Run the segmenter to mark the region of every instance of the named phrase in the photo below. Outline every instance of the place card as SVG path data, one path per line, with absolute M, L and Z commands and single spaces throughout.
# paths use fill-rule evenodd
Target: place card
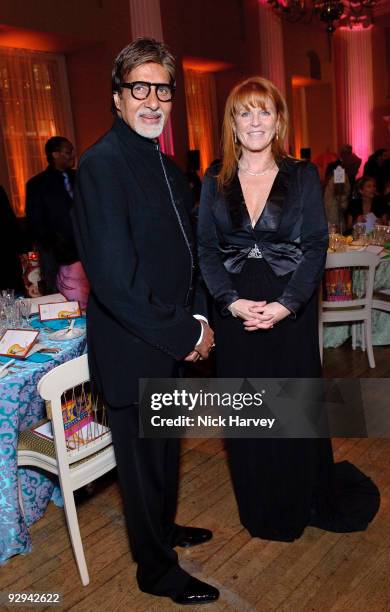
M 5 331 L 4 335 L 0 338 L 0 355 L 3 356 L 18 358 L 23 359 L 27 357 L 35 342 L 40 331 L 20 329 L 10 329 Z
M 344 184 L 345 182 L 345 169 L 340 165 L 338 165 L 335 169 L 333 174 L 334 180 L 334 184 Z
M 30 299 L 30 315 L 39 314 L 39 304 L 53 303 L 66 302 L 66 297 L 59 293 L 51 294 Z
M 82 315 L 80 306 L 78 301 L 68 301 L 64 302 L 56 303 L 39 304 L 39 315 L 41 321 L 60 320 L 80 317 Z

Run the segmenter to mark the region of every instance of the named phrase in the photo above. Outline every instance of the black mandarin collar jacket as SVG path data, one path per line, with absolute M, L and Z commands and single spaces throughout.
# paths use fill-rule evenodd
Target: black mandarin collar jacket
M 199 214 L 198 234 L 200 267 L 209 290 L 221 307 L 223 314 L 230 304 L 240 297 L 234 288 L 230 275 L 240 273 L 252 248 L 256 245 L 277 276 L 290 275 L 290 279 L 278 301 L 295 314 L 306 304 L 317 287 L 323 273 L 328 243 L 328 232 L 322 197 L 322 191 L 317 171 L 313 164 L 285 157 L 279 164 L 279 169 L 263 211 L 253 229 L 237 173 L 224 192 L 218 191 L 216 176 L 219 169 L 218 165 L 211 166 L 206 174 L 202 190 Z
M 111 407 L 127 405 L 138 400 L 138 379 L 143 378 L 172 376 L 175 362 L 190 353 L 198 340 L 201 331 L 200 324 L 191 314 L 193 280 L 194 247 L 188 210 L 192 205 L 191 193 L 185 178 L 173 162 L 159 151 L 158 145 L 153 141 L 138 135 L 122 119 L 115 119 L 112 129 L 82 155 L 77 173 L 73 214 L 76 239 L 81 259 L 91 286 L 87 315 L 88 352 L 92 375 Z M 197 304 L 193 312 L 204 313 L 204 309 Z

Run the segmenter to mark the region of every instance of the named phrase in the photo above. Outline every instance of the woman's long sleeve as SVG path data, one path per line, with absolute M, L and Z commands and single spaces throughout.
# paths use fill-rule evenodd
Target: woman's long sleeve
M 205 176 L 202 188 L 199 211 L 198 230 L 198 242 L 199 262 L 203 278 L 211 294 L 221 308 L 223 313 L 227 314 L 226 308 L 240 297 L 234 287 L 224 266 L 219 248 L 218 234 L 213 211 L 213 207 L 216 197 L 216 179 L 208 172 Z
M 322 195 L 322 190 L 316 167 L 309 163 L 304 169 L 304 173 L 301 178 L 302 198 L 302 211 L 301 240 L 302 258 L 282 294 L 277 301 L 287 307 L 295 315 L 309 300 L 317 288 L 322 276 L 325 264 L 328 244 L 328 231 Z

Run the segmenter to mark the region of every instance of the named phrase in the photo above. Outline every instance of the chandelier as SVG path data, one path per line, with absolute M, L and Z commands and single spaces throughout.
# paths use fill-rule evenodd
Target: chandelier
M 349 27 L 350 29 L 358 27 L 368 28 L 373 22 L 373 10 L 377 0 L 267 0 L 268 4 L 283 18 L 287 21 L 294 23 L 300 21 L 306 23 L 310 23 L 315 16 L 325 23 L 327 32 L 331 34 L 335 31 L 336 27 Z

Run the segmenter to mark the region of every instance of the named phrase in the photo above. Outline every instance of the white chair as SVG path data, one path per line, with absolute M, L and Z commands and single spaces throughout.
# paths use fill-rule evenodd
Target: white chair
M 372 308 L 378 310 L 389 312 L 390 312 L 390 296 L 389 294 L 378 291 L 373 294 L 373 299 Z
M 352 274 L 356 273 L 357 268 L 365 268 L 365 290 L 363 296 L 353 296 L 353 299 L 342 301 L 322 301 L 319 319 L 319 336 L 321 360 L 323 355 L 323 327 L 324 323 L 342 322 L 352 322 L 352 347 L 356 348 L 356 326 L 359 322 L 363 323 L 364 331 L 362 335 L 362 350 L 367 349 L 367 354 L 370 367 L 375 369 L 375 363 L 372 344 L 372 325 L 371 321 L 373 302 L 373 291 L 375 271 L 380 259 L 375 253 L 363 252 L 329 253 L 327 257 L 326 264 L 326 269 L 339 268 L 351 268 Z
M 110 431 L 106 424 L 105 408 L 96 401 L 92 400 L 88 388 L 89 374 L 87 354 L 57 366 L 41 378 L 38 384 L 38 390 L 42 398 L 46 400 L 47 414 L 51 422 L 53 439 L 44 437 L 35 431 L 42 421 L 20 434 L 18 448 L 18 466 L 35 466 L 58 476 L 60 483 L 68 529 L 77 565 L 83 586 L 89 584 L 89 577 L 79 527 L 74 497 L 74 491 L 90 483 L 116 466 Z M 93 419 L 76 432 L 65 435 L 63 414 L 64 404 L 70 398 L 77 398 L 78 404 L 70 402 L 68 406 L 78 406 L 81 416 L 85 415 L 85 401 L 89 402 Z M 71 411 L 73 415 L 75 408 Z

